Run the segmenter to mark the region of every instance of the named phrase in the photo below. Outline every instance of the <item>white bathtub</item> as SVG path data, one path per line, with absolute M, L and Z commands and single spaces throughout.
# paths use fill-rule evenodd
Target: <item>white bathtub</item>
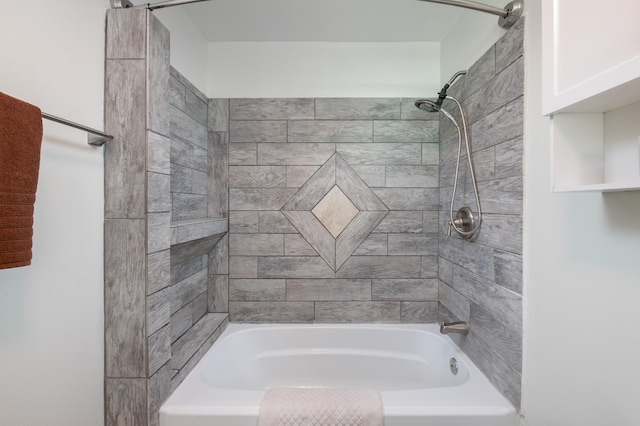
M 516 426 L 518 422 L 515 410 L 468 358 L 449 338 L 440 334 L 436 324 L 416 325 L 258 325 L 231 324 L 183 382 L 160 408 L 160 426 L 257 426 L 259 403 L 268 387 L 307 386 L 350 388 L 373 388 L 381 391 L 386 426 Z M 451 357 L 457 360 L 458 372 L 455 376 L 450 369 Z

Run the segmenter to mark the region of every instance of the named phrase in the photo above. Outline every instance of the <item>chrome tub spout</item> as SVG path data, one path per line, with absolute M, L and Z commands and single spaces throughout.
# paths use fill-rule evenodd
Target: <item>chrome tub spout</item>
M 440 324 L 440 332 L 443 334 L 456 333 L 466 335 L 469 331 L 469 326 L 466 322 L 462 321 L 456 322 L 449 322 L 441 321 Z

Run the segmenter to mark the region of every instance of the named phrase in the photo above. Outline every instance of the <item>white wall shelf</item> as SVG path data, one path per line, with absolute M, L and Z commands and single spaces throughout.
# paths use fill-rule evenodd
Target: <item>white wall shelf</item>
M 551 117 L 551 139 L 552 149 L 551 188 L 553 192 L 610 191 L 640 190 L 639 138 L 640 134 L 640 27 L 634 22 L 640 14 L 640 3 L 636 0 L 616 0 L 605 3 L 593 0 L 543 0 L 543 114 Z M 613 9 L 622 13 L 610 13 Z

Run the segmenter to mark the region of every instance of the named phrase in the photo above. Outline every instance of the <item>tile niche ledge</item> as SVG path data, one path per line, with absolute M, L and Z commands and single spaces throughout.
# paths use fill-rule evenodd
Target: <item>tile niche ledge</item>
M 171 230 L 171 244 L 172 246 L 204 239 L 210 239 L 215 238 L 217 242 L 228 230 L 228 218 L 207 218 L 205 219 L 197 219 L 178 221 L 172 222 L 170 226 Z

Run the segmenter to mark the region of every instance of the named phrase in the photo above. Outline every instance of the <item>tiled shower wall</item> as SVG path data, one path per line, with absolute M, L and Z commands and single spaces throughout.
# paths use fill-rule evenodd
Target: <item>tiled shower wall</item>
M 431 322 L 436 320 L 438 311 L 438 220 L 439 200 L 438 177 L 438 119 L 414 108 L 413 99 L 230 99 L 229 190 L 229 309 L 231 321 L 244 322 Z M 315 209 L 316 204 L 324 206 L 324 213 Z
M 518 408 L 520 404 L 522 349 L 522 227 L 523 195 L 523 96 L 524 92 L 523 43 L 524 19 L 510 30 L 469 69 L 468 74 L 451 87 L 448 93 L 462 102 L 471 134 L 473 159 L 483 214 L 481 230 L 473 241 L 466 241 L 455 235 L 446 237 L 450 201 L 453 189 L 458 139 L 457 131 L 446 117 L 441 116 L 440 179 L 442 208 L 440 223 L 439 277 L 440 317 L 447 320 L 463 320 L 469 322 L 471 331 L 467 337 L 454 337 L 465 351 L 503 394 Z M 466 160 L 466 151 L 463 146 L 464 157 L 461 163 L 461 174 L 454 211 L 466 204 L 477 211 Z M 448 100 L 442 105 L 460 121 L 460 116 L 452 100 Z
M 218 141 L 208 133 L 208 101 L 174 71 L 170 91 L 169 32 L 148 10 L 119 9 L 107 11 L 106 87 L 105 87 L 105 129 L 115 136 L 105 148 L 105 425 L 158 425 L 158 407 L 212 344 L 226 324 L 227 313 L 207 313 L 210 265 L 208 253 L 227 231 L 226 206 L 217 204 L 224 197 L 214 196 L 218 192 L 201 188 L 226 188 L 226 184 L 217 185 L 226 175 L 217 173 L 217 167 L 204 167 L 201 158 L 195 158 L 196 147 L 202 148 L 207 166 L 214 162 L 210 159 L 220 154 Z M 225 250 L 213 250 L 212 258 L 218 266 L 226 261 Z M 182 103 L 176 93 L 179 82 L 182 86 Z M 209 217 L 210 210 L 221 216 Z

